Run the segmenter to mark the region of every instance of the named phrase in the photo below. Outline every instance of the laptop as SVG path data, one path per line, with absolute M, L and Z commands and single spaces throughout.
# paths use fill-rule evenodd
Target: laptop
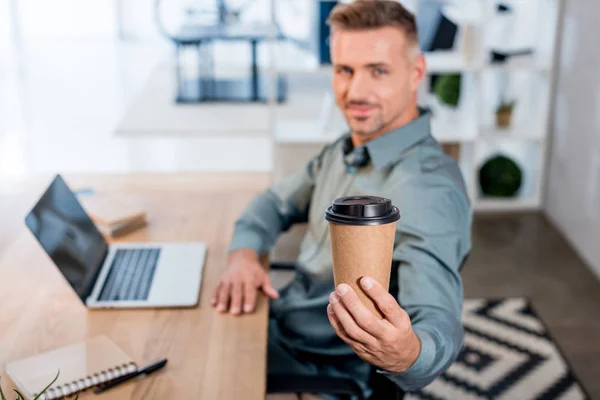
M 206 244 L 202 242 L 144 243 L 108 244 L 82 206 L 59 174 L 53 181 L 25 219 L 27 226 L 85 305 L 90 308 L 125 308 L 192 307 L 198 303 L 203 268 L 207 250 Z

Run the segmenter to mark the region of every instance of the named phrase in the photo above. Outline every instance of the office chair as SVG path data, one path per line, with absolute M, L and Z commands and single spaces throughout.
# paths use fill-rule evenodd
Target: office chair
M 312 375 L 276 374 L 269 374 L 267 377 L 267 393 L 315 393 L 330 394 L 339 396 L 341 400 L 350 400 L 354 398 L 359 400 L 403 400 L 404 392 L 388 378 L 376 372 L 376 366 L 371 368 L 369 379 L 369 386 L 374 392 L 366 399 L 363 394 L 361 387 L 353 379 Z M 287 270 L 291 271 L 295 270 L 294 264 L 284 263 L 271 263 L 271 270 Z M 391 282 L 397 282 L 397 277 L 398 265 L 395 261 L 392 267 L 392 273 Z M 389 289 L 391 294 L 397 295 L 398 287 L 395 285 Z M 320 360 L 316 356 L 314 360 L 317 364 Z

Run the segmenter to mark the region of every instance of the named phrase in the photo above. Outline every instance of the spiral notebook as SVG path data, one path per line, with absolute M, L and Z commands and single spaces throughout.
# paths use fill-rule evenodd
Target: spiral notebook
M 6 365 L 6 371 L 20 391 L 29 399 L 33 398 L 54 379 L 60 369 L 60 373 L 57 380 L 41 398 L 47 400 L 58 399 L 110 381 L 123 375 L 137 370 L 137 364 L 120 348 L 106 336 L 100 336 L 92 339 L 11 362 Z

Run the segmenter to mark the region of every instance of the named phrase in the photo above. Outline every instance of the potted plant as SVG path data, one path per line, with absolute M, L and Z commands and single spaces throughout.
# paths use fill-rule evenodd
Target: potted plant
M 482 194 L 487 197 L 501 197 L 508 198 L 517 196 L 522 185 L 523 177 L 523 173 L 520 166 L 512 159 L 508 156 L 503 154 L 494 154 L 485 161 L 479 170 L 479 184 Z
M 48 384 L 42 391 L 33 398 L 33 400 L 37 400 L 42 398 L 42 397 L 51 386 L 55 383 L 59 376 L 60 372 L 61 371 L 59 371 L 53 381 Z M 18 390 L 14 389 L 13 389 L 17 395 L 16 399 L 14 400 L 26 400 L 26 397 L 21 394 Z M 7 400 L 1 386 L 1 381 L 0 383 L 0 399 L 3 400 Z M 78 395 L 77 397 L 76 396 L 74 400 L 78 400 Z
M 512 113 L 513 109 L 517 101 L 511 100 L 512 101 L 503 100 L 499 106 L 496 111 L 496 123 L 498 127 L 503 128 L 507 128 L 511 125 Z
M 434 91 L 440 101 L 449 106 L 453 108 L 457 107 L 460 99 L 461 81 L 461 74 L 446 74 L 438 76 L 435 82 L 434 87 Z
M 496 108 L 496 123 L 497 127 L 502 128 L 506 128 L 510 126 L 512 118 L 512 114 L 516 101 L 511 99 L 508 94 L 509 88 L 509 79 L 510 79 L 508 71 L 505 71 L 502 76 L 502 89 L 500 105 Z

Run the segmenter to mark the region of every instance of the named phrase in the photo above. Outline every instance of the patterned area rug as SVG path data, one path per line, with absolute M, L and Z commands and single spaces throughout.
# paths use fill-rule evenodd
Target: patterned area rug
M 521 298 L 510 298 L 496 301 L 481 299 L 465 300 L 463 316 L 463 323 L 465 330 L 465 345 L 457 360 L 448 371 L 421 391 L 407 394 L 405 400 L 429 399 L 433 400 L 454 399 L 495 399 L 518 400 L 535 399 L 539 400 L 562 399 L 575 400 L 586 399 L 587 396 L 568 366 L 540 319 L 536 315 L 527 299 Z

